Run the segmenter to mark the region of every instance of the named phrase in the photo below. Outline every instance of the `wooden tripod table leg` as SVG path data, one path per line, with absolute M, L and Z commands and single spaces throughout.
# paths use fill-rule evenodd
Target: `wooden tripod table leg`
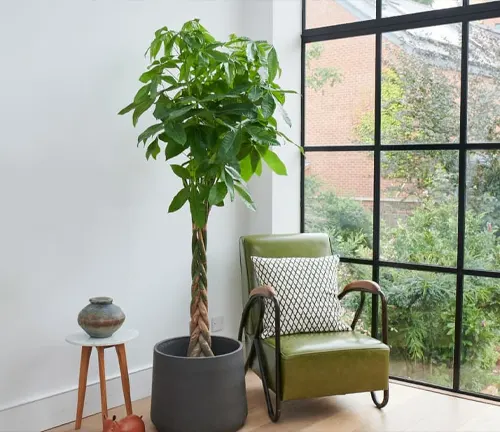
M 75 430 L 79 430 L 81 428 L 83 413 L 86 391 L 87 380 L 88 374 L 89 365 L 92 349 L 93 347 L 83 346 L 81 350 L 81 356 L 79 377 L 78 396 L 77 409 L 75 426 Z
M 126 354 L 125 345 L 121 344 L 115 346 L 116 351 L 117 353 L 120 370 L 124 397 L 126 408 L 127 415 L 132 415 L 132 406 L 130 390 L 130 386 L 128 370 Z
M 99 371 L 101 402 L 102 420 L 104 425 L 104 420 L 108 417 L 107 398 L 106 385 L 105 366 L 104 347 L 97 347 L 98 355 Z

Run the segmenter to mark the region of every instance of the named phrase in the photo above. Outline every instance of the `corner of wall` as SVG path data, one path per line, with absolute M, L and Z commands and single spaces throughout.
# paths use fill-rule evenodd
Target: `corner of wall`
M 280 122 L 280 126 L 295 143 L 300 145 L 301 141 L 301 43 L 302 21 L 302 0 L 273 0 L 273 43 L 277 50 L 283 72 L 280 83 L 283 88 L 297 91 L 296 95 L 288 95 L 285 107 L 292 122 L 291 130 L 284 122 Z M 299 149 L 291 144 L 279 149 L 279 154 L 288 169 L 288 176 L 284 177 L 273 174 L 272 187 L 272 233 L 295 233 L 300 231 L 300 193 L 301 161 Z

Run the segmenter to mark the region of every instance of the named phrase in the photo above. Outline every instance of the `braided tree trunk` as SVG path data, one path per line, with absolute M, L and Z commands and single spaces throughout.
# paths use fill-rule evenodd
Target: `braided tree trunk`
M 188 352 L 188 357 L 208 357 L 214 355 L 211 349 L 211 340 L 209 328 L 208 303 L 207 292 L 207 257 L 206 253 L 207 237 L 207 232 L 206 225 L 202 230 L 193 224 L 192 241 L 192 265 L 191 269 L 192 277 L 192 298 L 191 305 L 190 342 Z

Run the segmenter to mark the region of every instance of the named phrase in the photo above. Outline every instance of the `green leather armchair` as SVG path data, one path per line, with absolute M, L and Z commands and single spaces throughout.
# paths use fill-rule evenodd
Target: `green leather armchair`
M 387 344 L 387 305 L 385 297 L 377 284 L 371 281 L 355 281 L 346 286 L 339 295 L 339 300 L 351 293 L 360 292 L 360 302 L 351 326 L 352 332 L 336 332 L 299 334 L 280 336 L 280 304 L 271 286 L 258 286 L 253 272 L 251 256 L 270 257 L 319 257 L 331 255 L 332 250 L 329 238 L 326 234 L 293 234 L 289 235 L 264 235 L 241 237 L 240 242 L 240 256 L 242 277 L 244 309 L 239 330 L 239 341 L 244 340 L 247 357 L 246 368 L 251 368 L 262 380 L 269 416 L 273 422 L 279 421 L 281 401 L 363 392 L 371 392 L 372 400 L 379 409 L 386 406 L 389 399 L 389 348 Z M 382 342 L 355 331 L 356 324 L 361 314 L 366 293 L 379 295 L 382 311 Z M 275 311 L 275 336 L 265 339 L 261 338 L 264 301 L 272 301 Z M 382 403 L 378 401 L 374 391 L 384 391 Z M 271 400 L 270 388 L 276 395 L 274 407 Z

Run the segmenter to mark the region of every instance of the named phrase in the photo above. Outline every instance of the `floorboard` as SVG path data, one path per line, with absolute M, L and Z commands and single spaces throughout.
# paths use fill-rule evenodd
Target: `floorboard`
M 374 407 L 369 394 L 358 394 L 307 400 L 287 402 L 283 404 L 281 421 L 276 424 L 271 423 L 267 415 L 260 379 L 251 373 L 247 377 L 247 386 L 249 414 L 246 424 L 242 430 L 260 432 L 270 431 L 295 432 L 299 431 L 310 432 L 334 431 L 345 432 L 442 432 L 500 432 L 500 405 L 467 399 L 392 382 L 390 388 L 392 396 L 387 407 L 380 411 Z M 146 423 L 147 432 L 156 431 L 149 419 L 149 398 L 134 402 L 134 413 L 142 415 Z M 81 432 L 102 432 L 100 414 L 84 419 Z M 69 424 L 52 430 L 49 432 L 74 432 L 74 424 Z M 126 414 L 123 406 L 110 410 L 110 415 L 116 415 L 120 418 Z

